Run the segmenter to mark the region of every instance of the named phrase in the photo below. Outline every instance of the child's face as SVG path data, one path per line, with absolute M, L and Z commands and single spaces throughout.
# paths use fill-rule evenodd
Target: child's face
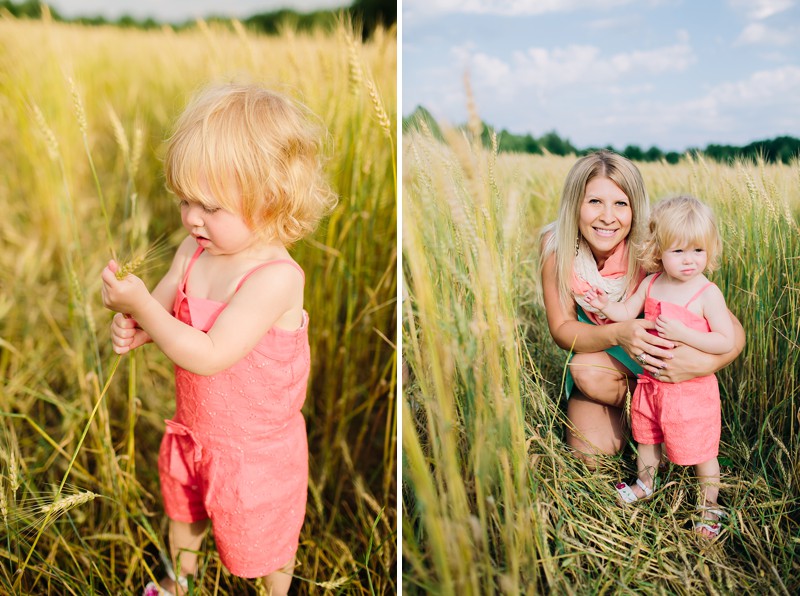
M 180 204 L 182 223 L 186 230 L 194 237 L 199 245 L 212 255 L 235 254 L 251 246 L 255 240 L 255 236 L 240 215 L 212 205 L 205 205 L 196 201 L 182 200 Z
M 674 279 L 680 281 L 688 281 L 704 272 L 707 264 L 708 255 L 704 247 L 695 245 L 683 246 L 675 245 L 662 253 L 662 263 L 665 274 Z

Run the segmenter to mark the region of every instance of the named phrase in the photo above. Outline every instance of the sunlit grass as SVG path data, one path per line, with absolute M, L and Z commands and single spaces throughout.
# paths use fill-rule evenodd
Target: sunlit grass
M 182 236 L 176 202 L 165 190 L 160 158 L 165 135 L 195 89 L 212 80 L 239 78 L 259 81 L 298 98 L 319 116 L 328 133 L 326 170 L 341 201 L 316 234 L 292 249 L 307 274 L 306 307 L 311 317 L 312 376 L 305 411 L 309 434 L 310 494 L 296 571 L 298 592 L 394 593 L 396 552 L 395 402 L 396 238 L 395 103 L 396 41 L 394 31 L 380 31 L 366 44 L 344 24 L 332 34 L 285 31 L 278 38 L 252 35 L 237 23 L 229 27 L 200 24 L 180 34 L 167 29 L 149 32 L 0 19 L 0 142 L 0 202 L 4 215 L 0 223 L 0 455 L 0 593 L 39 594 L 135 593 L 161 573 L 157 554 L 165 536 L 156 464 L 163 423 L 173 412 L 172 365 L 157 349 L 147 346 L 121 359 L 112 352 L 107 328 L 112 314 L 101 307 L 99 272 L 113 256 L 154 286 Z M 198 593 L 256 594 L 257 584 L 228 575 L 208 538 L 201 562 Z
M 562 184 L 575 158 L 500 154 L 475 145 L 472 134 L 450 131 L 442 144 L 423 131 L 404 135 L 403 268 L 408 297 L 403 306 L 403 351 L 411 372 L 403 400 L 403 583 L 406 593 L 576 593 L 796 593 L 800 585 L 799 437 L 800 313 L 800 164 L 780 165 L 741 163 L 727 166 L 694 158 L 673 166 L 663 163 L 639 164 L 652 200 L 676 192 L 689 192 L 710 203 L 719 217 L 725 244 L 722 268 L 712 275 L 745 328 L 748 344 L 738 360 L 719 374 L 723 405 L 721 501 L 731 514 L 720 539 L 710 544 L 690 531 L 698 499 L 691 469 L 672 467 L 661 479 L 662 487 L 650 501 L 624 509 L 616 505 L 613 483 L 634 475 L 633 449 L 603 461 L 598 472 L 590 472 L 565 449 L 562 379 L 566 356 L 551 339 L 539 297 L 538 229 L 555 218 Z

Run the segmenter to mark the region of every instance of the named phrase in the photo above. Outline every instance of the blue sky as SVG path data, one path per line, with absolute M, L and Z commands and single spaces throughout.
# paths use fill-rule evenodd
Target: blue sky
M 437 118 L 457 125 L 467 120 L 463 77 L 467 71 L 480 117 L 495 128 L 539 136 L 553 129 L 580 148 L 610 144 L 619 149 L 629 144 L 679 151 L 712 143 L 739 144 L 786 134 L 800 136 L 800 0 L 402 0 L 402 113 L 407 116 L 418 104 L 427 107 Z
M 54 7 L 65 17 L 88 16 L 101 15 L 110 19 L 116 19 L 123 15 L 128 15 L 141 19 L 149 17 L 168 22 L 179 22 L 212 15 L 227 16 L 240 18 L 288 7 L 300 12 L 349 6 L 350 0 L 133 0 L 46 0 L 46 3 Z

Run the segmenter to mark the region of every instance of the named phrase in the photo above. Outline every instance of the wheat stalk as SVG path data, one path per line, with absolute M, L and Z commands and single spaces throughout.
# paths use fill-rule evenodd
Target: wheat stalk
M 62 497 L 47 505 L 41 505 L 40 512 L 52 517 L 57 516 L 73 508 L 93 500 L 101 495 L 95 493 L 90 491 L 85 491 L 74 494 L 67 497 Z

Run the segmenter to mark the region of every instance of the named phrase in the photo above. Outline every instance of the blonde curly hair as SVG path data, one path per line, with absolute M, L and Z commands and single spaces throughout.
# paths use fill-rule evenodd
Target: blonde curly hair
M 167 142 L 165 161 L 166 187 L 177 196 L 206 205 L 214 205 L 240 215 L 251 230 L 267 239 L 278 239 L 287 247 L 312 232 L 321 218 L 335 206 L 337 199 L 323 174 L 322 159 L 322 129 L 311 122 L 316 119 L 306 107 L 283 95 L 254 84 L 244 83 L 212 84 L 196 94 L 177 121 L 174 132 Z
M 722 243 L 713 212 L 707 205 L 694 197 L 687 195 L 680 195 L 661 200 L 653 207 L 648 226 L 648 234 L 641 245 L 639 253 L 640 263 L 645 270 L 651 273 L 663 270 L 662 254 L 672 247 L 698 246 L 704 248 L 707 254 L 706 272 L 717 270 L 722 252 Z

